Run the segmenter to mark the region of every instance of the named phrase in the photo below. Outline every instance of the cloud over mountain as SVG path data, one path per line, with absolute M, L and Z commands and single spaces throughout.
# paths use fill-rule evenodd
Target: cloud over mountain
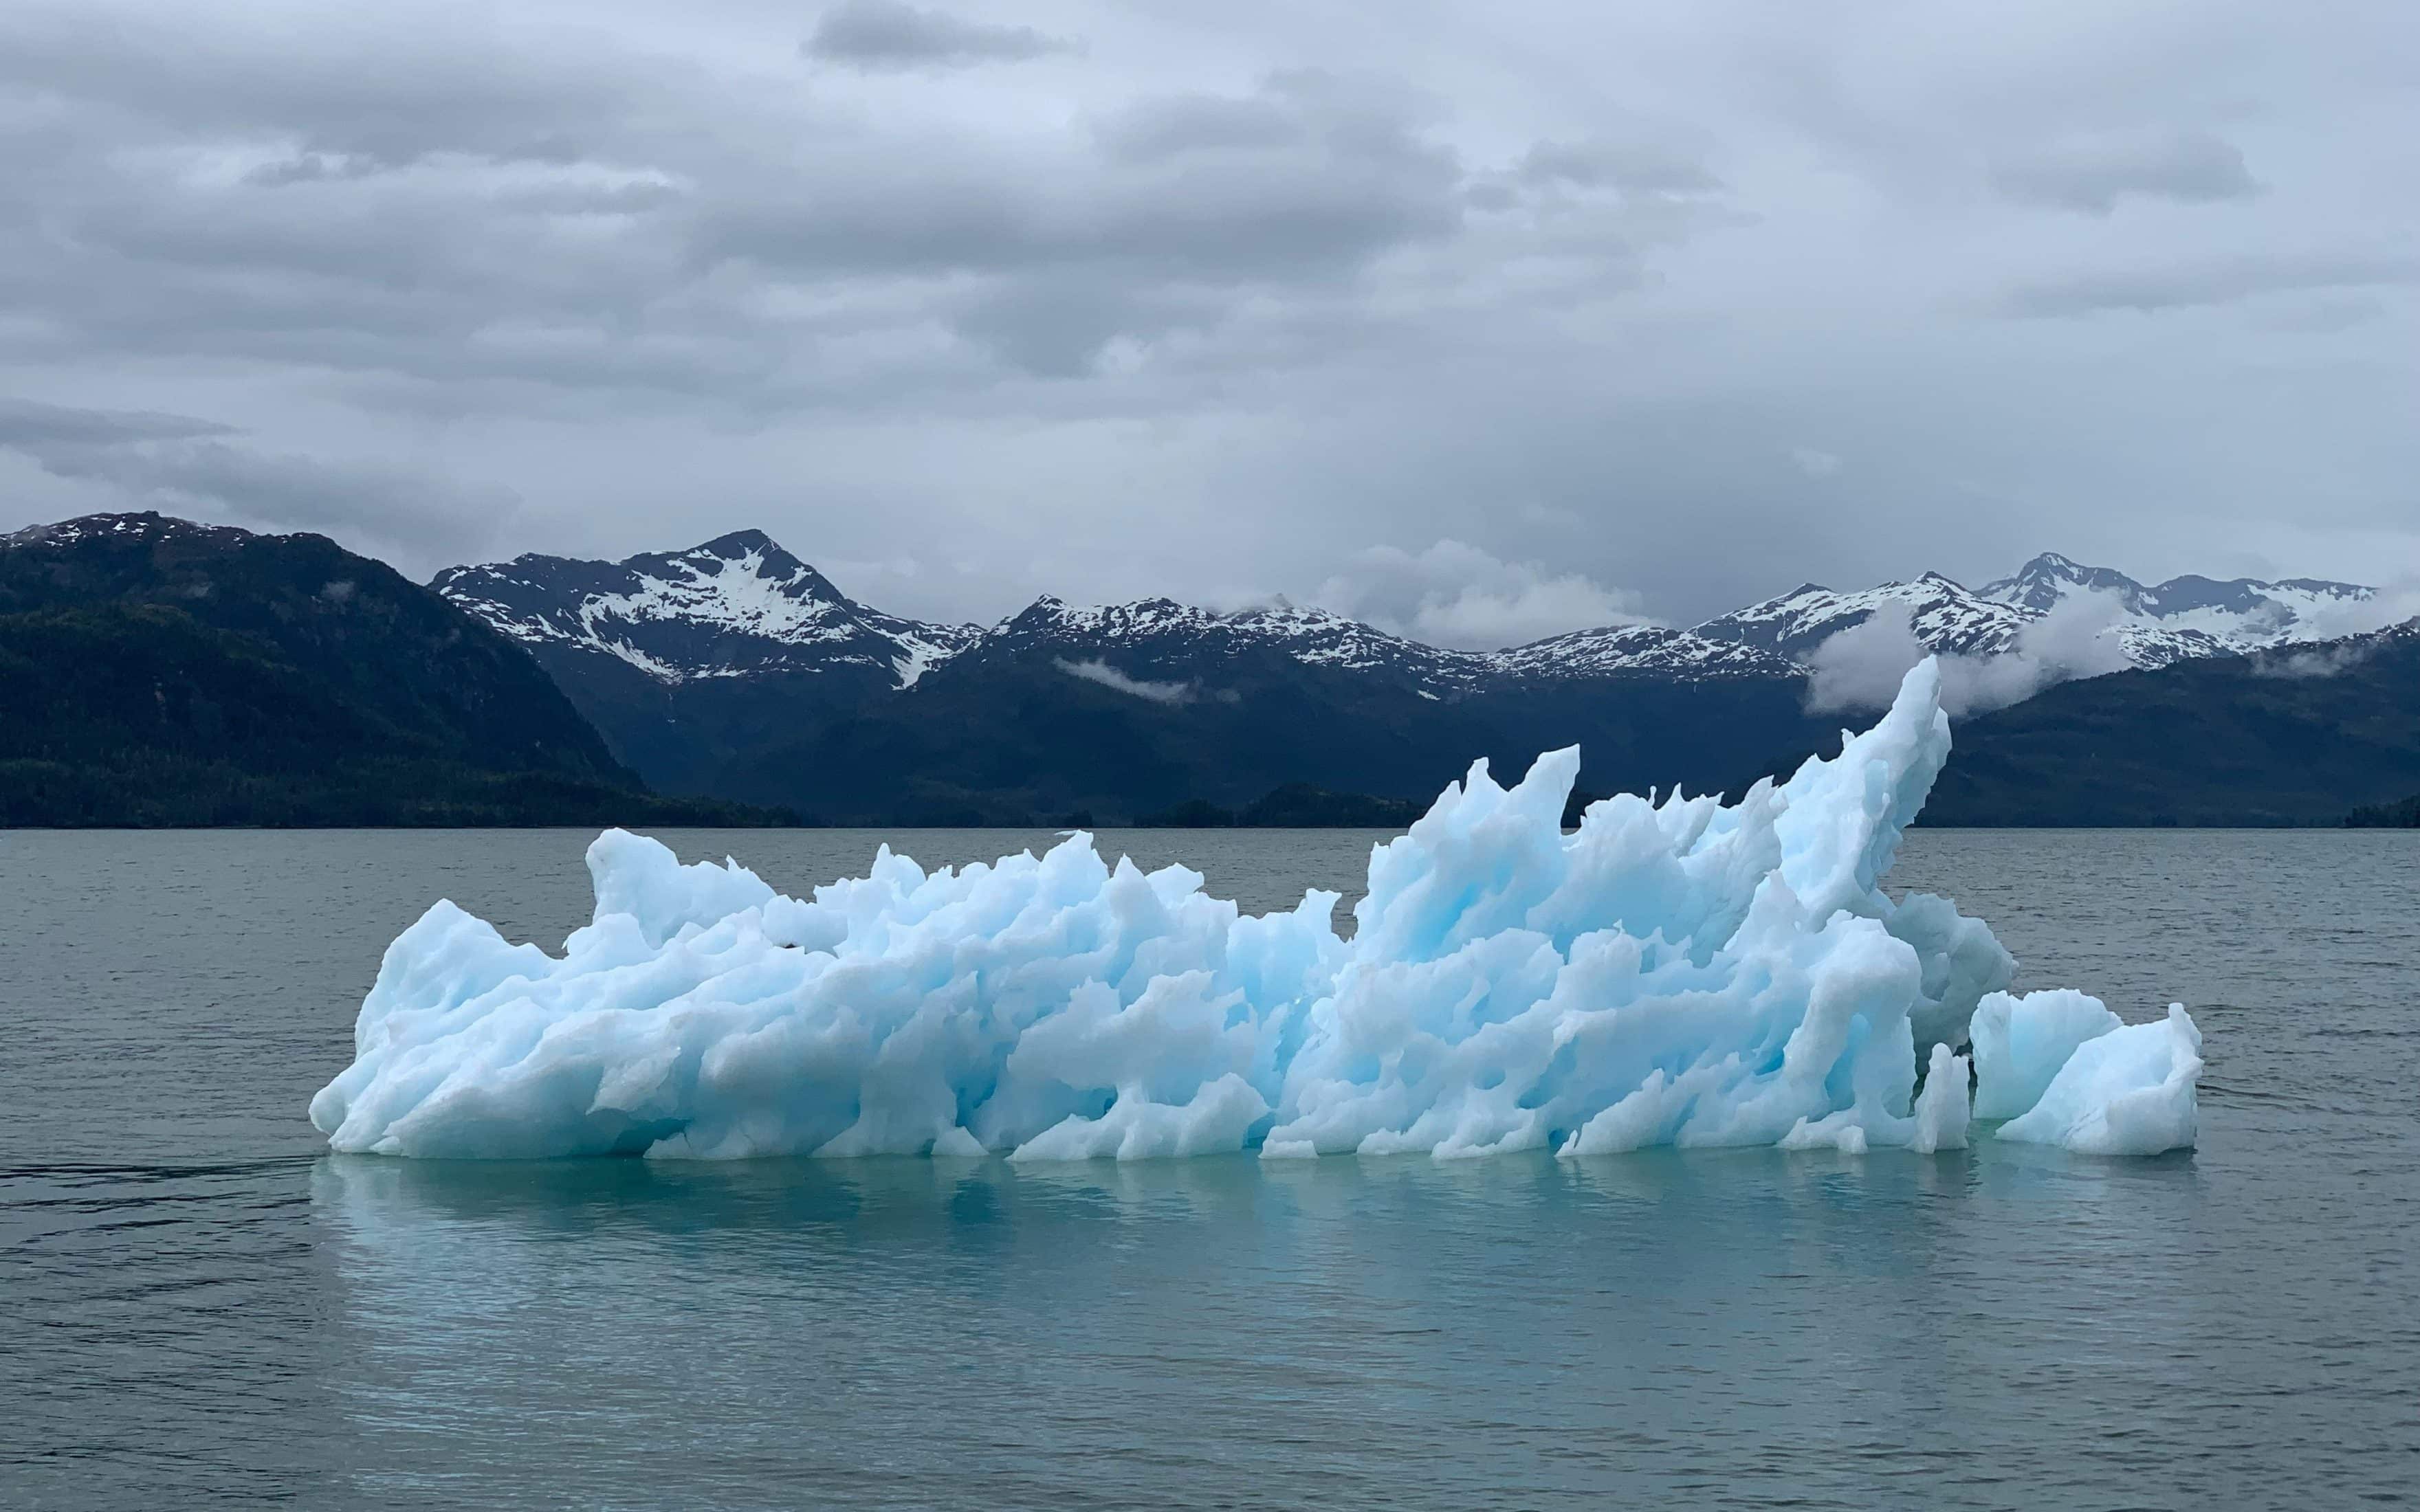
M 2344 145 L 2420 132 L 2420 106 L 2382 63 L 2420 46 L 2420 19 L 2394 6 L 2334 7 L 2324 26 L 2252 3 L 1763 8 L 1728 0 L 1661 13 L 1551 0 L 1355 24 L 1321 9 L 845 0 L 799 11 L 613 0 L 585 6 L 333 8 L 288 0 L 209 9 L 148 0 L 22 0 L 0 18 L 1 392 L 64 409 L 189 416 L 224 435 L 147 439 L 66 477 L 19 450 L 0 462 L 24 520 L 147 497 L 180 478 L 201 510 L 248 456 L 309 459 L 262 485 L 401 542 L 424 569 L 500 544 L 618 552 L 659 539 L 704 485 L 725 511 L 850 560 L 949 552 L 911 585 L 930 616 L 994 617 L 1038 592 L 1308 594 L 1374 542 L 1467 541 L 1559 580 L 1637 587 L 1638 611 L 1683 624 L 1789 580 L 1983 572 L 2048 538 L 2157 569 L 2381 576 L 2420 569 L 2406 489 L 2416 452 L 2411 164 Z M 1494 587 L 1446 634 L 1485 638 L 1559 622 L 1550 598 Z M 2231 559 L 2193 549 L 2214 521 Z
M 1640 622 L 1637 594 L 1604 586 L 1577 573 L 1556 573 L 1535 562 L 1504 562 L 1480 548 L 1448 538 L 1415 554 L 1394 547 L 1373 547 L 1355 553 L 1344 567 L 1319 586 L 1315 601 L 1388 631 L 1438 646 L 1494 651 L 1569 631 Z

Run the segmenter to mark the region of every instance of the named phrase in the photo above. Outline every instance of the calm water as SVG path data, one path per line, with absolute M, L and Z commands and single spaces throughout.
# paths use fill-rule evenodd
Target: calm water
M 2420 1501 L 2420 932 L 2412 888 L 2420 834 L 1916 832 L 1893 881 L 1955 895 L 2021 955 L 2025 985 L 2077 984 L 2139 1019 L 2181 997 L 2208 1036 L 2201 1149 L 2154 1161 L 2109 1162 L 1998 1145 L 1936 1157 L 1669 1151 L 1602 1160 L 1198 1162 L 1011 1170 L 1004 1163 L 448 1165 L 326 1156 L 302 1105 L 349 1057 L 350 1018 L 386 941 L 440 894 L 550 946 L 587 913 L 577 833 L 0 834 L 0 1507 L 629 1507 L 1814 1506 L 2330 1507 Z M 1327 831 L 1105 836 L 1150 863 L 1181 856 L 1254 909 L 1357 880 L 1371 837 Z M 861 868 L 877 836 L 814 831 L 667 834 L 687 858 L 733 852 L 790 890 Z M 920 860 L 986 857 L 1038 837 L 924 831 L 903 838 Z

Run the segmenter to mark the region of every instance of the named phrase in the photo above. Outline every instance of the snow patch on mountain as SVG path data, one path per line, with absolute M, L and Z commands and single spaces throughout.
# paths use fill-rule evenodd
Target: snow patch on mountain
M 2149 588 L 2116 571 L 2045 552 L 2012 576 L 1974 591 L 1938 575 L 1854 595 L 1812 598 L 1813 611 L 1774 612 L 1772 605 L 1743 612 L 1753 625 L 1775 625 L 1799 642 L 1817 638 L 1802 656 L 1809 670 L 1808 707 L 1833 711 L 1881 706 L 1907 669 L 1930 654 L 1943 656 L 1946 707 L 1962 714 L 2007 706 L 2059 682 L 2135 668 L 2158 668 L 2190 658 L 2248 655 L 2335 638 L 2350 628 L 2374 628 L 2389 607 L 2373 588 L 2311 579 L 2271 581 L 2180 577 Z M 1821 591 L 1804 589 L 1773 605 L 1786 606 Z M 1824 632 L 1826 609 L 1839 627 Z
M 1489 659 L 1497 669 L 1517 675 L 1540 677 L 1574 676 L 1622 672 L 1659 673 L 1688 677 L 1722 675 L 1795 676 L 1801 669 L 1788 657 L 1760 645 L 1657 625 L 1627 625 L 1568 633 L 1493 654 Z
M 1220 664 L 1255 653 L 1269 653 L 1309 666 L 1398 678 L 1433 694 L 1474 688 L 1496 670 L 1491 656 L 1443 649 L 1407 640 L 1328 610 L 1296 606 L 1283 599 L 1231 611 L 1219 611 L 1156 597 L 1115 605 L 1073 607 L 1047 595 L 985 635 L 985 649 L 1009 651 L 1045 646 L 1073 656 L 1080 649 L 1095 659 L 1113 652 L 1156 667 Z
M 2063 599 L 2038 618 L 2023 624 L 1999 649 L 1974 654 L 1931 652 L 1905 605 L 1885 604 L 1861 622 L 1826 639 L 1806 658 L 1809 676 L 1807 703 L 1813 712 L 1868 709 L 1888 703 L 1909 668 L 1934 655 L 1942 670 L 1942 706 L 1955 717 L 2022 702 L 2055 683 L 2126 670 L 2134 664 L 2111 630 L 2125 610 L 2114 593 L 2096 591 Z
M 93 514 L 55 522 L 39 523 L 0 535 L 0 548 L 68 546 L 93 539 L 163 541 L 180 539 L 231 543 L 256 534 L 237 528 L 204 524 L 150 511 Z M 264 533 L 257 538 L 276 541 L 290 537 Z
M 907 687 L 980 636 L 977 626 L 925 624 L 883 613 L 851 600 L 815 570 L 756 531 L 729 534 L 679 553 L 640 555 L 611 563 L 530 554 L 505 563 L 451 568 L 431 585 L 451 600 L 526 644 L 573 646 L 614 656 L 666 683 L 853 667 L 888 675 L 894 687 Z
M 2325 640 L 2381 627 L 2387 619 L 2371 611 L 2382 602 L 2376 588 L 2304 578 L 2271 581 L 2244 579 L 2219 580 L 2188 574 L 2149 587 L 2111 569 L 2085 565 L 2052 552 L 2030 561 L 2013 576 L 1984 585 L 1978 596 L 2019 608 L 2038 617 L 2086 594 L 2114 598 L 2121 608 L 2112 630 L 2133 665 L 2154 667 L 2188 657 L 2246 653 L 2284 644 Z
M 1941 574 L 1929 573 L 1911 582 L 1892 582 L 1861 592 L 1840 593 L 1812 584 L 1700 624 L 1692 632 L 1700 638 L 1752 647 L 1798 660 L 1832 636 L 1883 610 L 1904 616 L 1918 640 L 1935 651 L 1963 655 L 1992 655 L 2008 649 L 2034 615 L 2014 606 L 1988 600 Z
M 1097 666 L 1137 685 L 1198 683 L 1236 659 L 1263 656 L 1396 682 L 1432 700 L 1463 697 L 1509 681 L 1629 676 L 1663 679 L 1807 678 L 1816 707 L 1850 707 L 1885 695 L 1917 656 L 1943 655 L 1952 706 L 1993 707 L 2071 676 L 2329 640 L 2385 624 L 2387 601 L 2368 587 L 2313 579 L 2221 580 L 2187 576 L 2148 587 L 2116 571 L 2045 552 L 2010 576 L 1973 590 L 1939 573 L 1850 593 L 1811 584 L 1685 628 L 1631 622 L 1569 632 L 1494 653 L 1431 646 L 1340 613 L 1278 599 L 1235 610 L 1212 609 L 1160 597 L 1079 608 L 1047 595 L 990 628 L 908 621 L 859 604 L 761 532 L 751 530 L 681 551 L 603 563 L 529 555 L 500 564 L 448 569 L 433 585 L 449 598 L 525 644 L 581 648 L 617 658 L 665 683 L 851 669 L 904 690 L 959 656 L 1042 650 L 1070 665 Z

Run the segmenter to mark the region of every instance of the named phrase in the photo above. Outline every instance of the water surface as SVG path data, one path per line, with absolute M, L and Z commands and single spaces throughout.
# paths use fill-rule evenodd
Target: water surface
M 2420 1499 L 2420 952 L 2410 888 L 2420 836 L 2387 832 L 1917 832 L 1892 881 L 1954 895 L 2019 953 L 2025 985 L 2084 986 L 2134 1020 L 2185 999 L 2207 1035 L 2201 1148 L 2145 1162 L 1992 1145 L 1939 1155 L 1659 1151 L 1605 1159 L 1200 1161 L 1013 1169 L 1003 1162 L 458 1165 L 327 1156 L 302 1104 L 349 1057 L 349 1022 L 385 943 L 439 895 L 551 946 L 587 914 L 582 833 L 0 833 L 0 1506 L 120 1508 L 288 1502 L 313 1507 L 1240 1506 L 2329 1506 Z M 1371 834 L 1155 831 L 1104 836 L 1148 864 L 1181 857 L 1253 910 L 1289 906 L 1308 885 L 1356 893 Z M 1047 833 L 665 832 L 687 859 L 733 852 L 787 891 L 861 868 L 883 838 L 928 862 L 990 857 Z

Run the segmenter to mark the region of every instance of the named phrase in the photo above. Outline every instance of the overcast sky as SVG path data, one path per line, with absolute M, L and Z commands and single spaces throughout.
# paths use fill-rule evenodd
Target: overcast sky
M 1442 640 L 1488 645 L 1635 614 L 1684 622 L 1812 579 L 1848 588 L 1932 568 L 1980 582 L 2047 548 L 2138 575 L 2420 577 L 2420 5 L 2328 0 L 1803 0 L 1616 7 L 1594 0 L 1190 0 L 508 5 L 9 0 L 0 10 L 0 527 L 130 505 L 270 529 L 318 529 L 412 572 L 532 550 L 613 557 L 762 527 L 866 601 L 905 613 L 990 620 L 1047 591 L 1071 599 L 1313 597 Z

